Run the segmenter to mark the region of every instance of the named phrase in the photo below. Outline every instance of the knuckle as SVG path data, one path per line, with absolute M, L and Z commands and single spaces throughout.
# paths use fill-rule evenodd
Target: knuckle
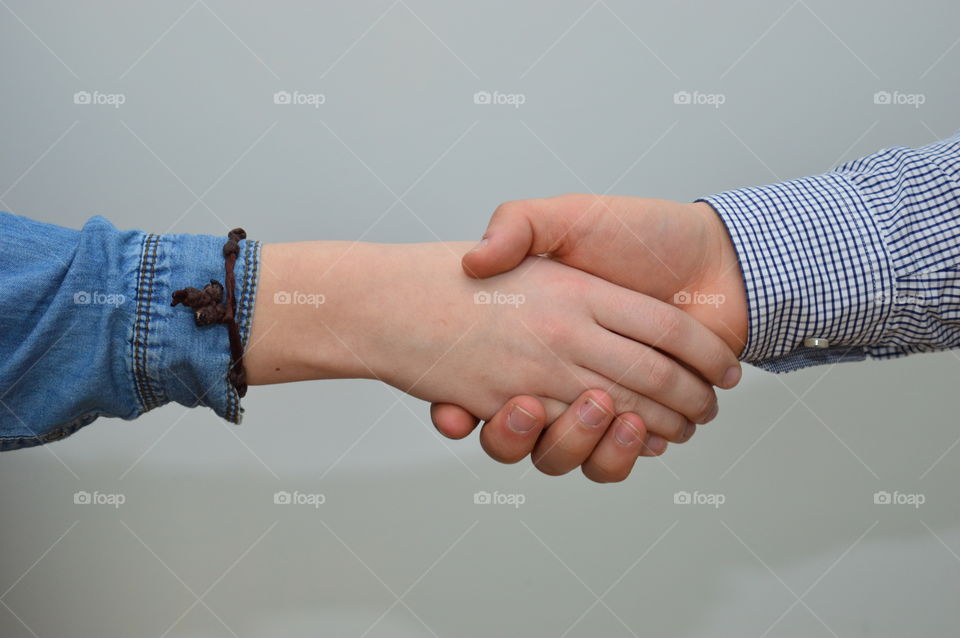
M 676 441 L 682 434 L 687 425 L 688 421 L 683 415 L 649 398 L 635 394 L 630 399 L 633 404 L 627 411 L 636 413 L 642 419 L 648 434 L 655 434 L 669 441 Z M 625 411 L 620 406 L 618 397 L 617 409 L 621 412 Z
M 676 413 L 672 413 L 668 416 L 660 418 L 655 421 L 648 424 L 648 430 L 658 435 L 671 442 L 680 442 L 684 431 L 688 422 L 682 415 Z
M 665 307 L 659 309 L 653 314 L 652 319 L 653 323 L 656 328 L 658 341 L 665 343 L 672 343 L 676 342 L 684 337 L 684 325 L 682 312 L 672 307 Z
M 655 394 L 659 394 L 664 392 L 674 386 L 677 380 L 678 372 L 678 366 L 666 357 L 651 351 L 651 355 L 648 363 L 646 372 L 647 382 L 651 390 Z
M 698 420 L 705 423 L 710 416 L 717 402 L 716 394 L 712 387 L 705 387 L 703 390 L 703 395 L 701 400 L 699 410 L 697 414 Z
M 657 457 L 662 456 L 666 451 L 667 447 L 663 447 L 658 449 L 652 449 L 645 447 L 642 456 Z
M 595 291 L 596 280 L 591 277 L 578 270 L 564 268 L 557 271 L 557 278 L 554 282 L 558 289 L 557 292 L 561 292 L 569 298 L 580 299 L 585 298 L 589 298 L 589 294 Z
M 495 220 L 501 221 L 506 218 L 521 214 L 529 208 L 529 204 L 522 200 L 511 200 L 498 205 L 494 211 L 492 218 Z
M 721 382 L 726 371 L 731 366 L 736 365 L 736 359 L 725 345 L 717 338 L 715 342 L 708 345 L 704 373 L 714 380 L 717 384 Z
M 617 385 L 606 390 L 613 400 L 614 409 L 619 413 L 628 412 L 632 412 L 642 414 L 643 410 L 647 407 L 650 400 L 621 386 Z
M 543 341 L 551 351 L 556 351 L 571 342 L 572 332 L 569 321 L 558 317 L 554 318 L 546 318 L 541 320 L 538 327 Z

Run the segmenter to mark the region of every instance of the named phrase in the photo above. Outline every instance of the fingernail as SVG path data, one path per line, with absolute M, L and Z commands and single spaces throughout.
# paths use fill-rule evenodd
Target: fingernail
M 627 421 L 618 418 L 616 421 L 616 426 L 614 432 L 614 438 L 619 444 L 625 447 L 635 444 L 639 439 L 639 433 L 637 429 Z
M 488 238 L 484 237 L 468 252 L 474 252 L 480 250 L 486 246 L 489 242 Z
M 593 400 L 588 398 L 579 408 L 579 417 L 582 423 L 591 427 L 596 427 L 605 421 L 608 416 L 608 412 Z
M 514 405 L 509 414 L 507 420 L 508 427 L 513 431 L 519 434 L 525 434 L 529 432 L 536 426 L 537 422 L 535 416 L 518 405 Z
M 646 442 L 646 447 L 652 454 L 660 454 L 665 450 L 667 443 L 665 439 L 660 436 L 655 434 L 650 434 Z
M 737 385 L 740 380 L 743 372 L 739 366 L 731 366 L 725 373 L 722 380 L 722 387 L 729 389 Z
M 681 441 L 685 442 L 691 438 L 695 432 L 696 428 L 696 423 L 688 422 L 681 436 Z
M 716 401 L 701 423 L 707 423 L 713 420 L 717 416 L 719 409 L 718 403 Z

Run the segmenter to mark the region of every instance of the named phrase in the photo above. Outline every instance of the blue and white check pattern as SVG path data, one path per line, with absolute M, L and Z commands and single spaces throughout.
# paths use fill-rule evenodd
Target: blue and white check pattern
M 783 372 L 818 364 L 891 357 L 960 347 L 960 131 L 951 138 L 917 149 L 893 147 L 842 165 L 828 173 L 765 186 L 737 189 L 701 199 L 713 205 L 726 225 L 736 249 L 744 277 L 749 308 L 748 338 L 741 358 L 768 371 Z M 814 337 L 829 340 L 828 348 L 804 347 L 804 339 Z

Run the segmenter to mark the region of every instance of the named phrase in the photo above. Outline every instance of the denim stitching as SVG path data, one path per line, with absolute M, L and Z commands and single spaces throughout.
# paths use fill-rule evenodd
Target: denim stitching
M 148 265 L 148 271 L 149 275 L 147 283 L 146 301 L 144 319 L 144 352 L 143 357 L 145 377 L 145 383 L 149 396 L 150 403 L 149 408 L 157 407 L 163 403 L 157 393 L 157 388 L 149 373 L 147 356 L 149 351 L 148 343 L 150 326 L 152 298 L 156 274 L 157 255 L 161 236 L 155 235 L 151 247 Z
M 157 406 L 159 402 L 149 379 L 147 368 L 147 348 L 146 341 L 149 328 L 149 317 L 159 236 L 152 234 L 147 234 L 143 242 L 139 278 L 137 289 L 137 305 L 133 340 L 135 369 L 135 385 L 138 397 L 144 412 Z
M 245 294 L 243 308 L 244 312 L 242 330 L 245 349 L 248 345 L 252 320 L 253 305 L 255 296 L 255 287 L 257 279 L 259 267 L 259 259 L 260 241 L 254 241 L 252 249 L 248 255 L 250 262 L 249 276 L 247 277 L 245 282 L 247 294 Z
M 252 324 L 252 317 L 256 292 L 256 287 L 259 270 L 259 257 L 261 241 L 253 241 L 246 254 L 245 271 L 245 280 L 244 297 L 242 306 L 243 312 L 241 333 L 245 351 L 249 343 L 250 332 Z M 238 396 L 238 411 L 240 406 Z
M 232 386 L 228 385 L 227 408 L 227 418 L 232 422 L 236 422 L 238 409 L 239 398 L 236 391 Z M 244 268 L 242 280 L 244 299 L 245 303 L 245 297 L 247 282 L 246 276 L 249 263 L 249 242 L 245 242 L 244 251 Z M 242 326 L 243 307 L 243 302 L 237 304 L 235 309 L 236 315 L 235 319 L 237 322 L 238 326 Z M 241 343 L 244 348 L 242 327 L 241 328 Z M 238 290 L 238 300 L 241 293 Z
M 142 384 L 143 375 L 140 354 L 140 341 L 142 305 L 142 285 L 145 272 L 145 263 L 148 245 L 151 235 L 145 234 L 141 246 L 141 261 L 137 280 L 136 293 L 137 301 L 132 343 L 134 370 L 135 391 L 141 409 L 141 413 L 147 411 Z
M 96 420 L 100 415 L 100 413 L 83 416 L 68 422 L 58 425 L 42 435 L 37 435 L 26 437 L 0 437 L 0 451 L 8 451 L 44 445 L 68 437 L 80 429 Z
M 248 338 L 246 327 L 249 314 L 248 310 L 250 293 L 251 254 L 257 243 L 248 241 L 244 247 L 244 268 L 242 280 L 242 299 L 236 310 L 237 314 L 237 322 L 241 329 L 241 339 L 245 349 Z M 239 422 L 240 399 L 234 387 L 228 385 L 226 416 L 227 420 L 235 423 Z

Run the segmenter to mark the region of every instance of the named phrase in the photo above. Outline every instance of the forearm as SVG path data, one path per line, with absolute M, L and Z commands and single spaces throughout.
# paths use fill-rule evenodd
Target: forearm
M 245 358 L 249 383 L 258 384 L 329 378 L 376 378 L 423 400 L 456 402 L 481 418 L 489 418 L 509 398 L 523 392 L 551 399 L 555 414 L 587 388 L 604 387 L 626 408 L 647 404 L 641 393 L 702 423 L 717 401 L 709 385 L 661 352 L 670 353 L 718 381 L 735 361 L 723 344 L 705 328 L 668 305 L 547 259 L 530 258 L 511 272 L 486 280 L 470 279 L 457 265 L 473 243 L 443 243 L 388 245 L 314 242 L 265 246 L 251 338 Z M 656 327 L 672 323 L 672 333 L 665 335 Z
M 350 323 L 351 314 L 365 307 L 372 286 L 362 286 L 372 246 L 361 243 L 316 241 L 264 245 L 261 252 L 261 274 L 250 339 L 244 359 L 248 382 L 255 385 L 305 380 L 371 376 L 361 363 L 363 344 L 357 341 L 360 336 Z
M 419 342 L 430 338 L 429 323 L 437 318 L 424 282 L 437 279 L 436 260 L 449 256 L 446 276 L 462 280 L 464 287 L 474 285 L 458 272 L 458 256 L 469 249 L 469 242 L 430 245 L 416 244 L 397 245 L 354 242 L 317 241 L 265 245 L 262 250 L 262 270 L 250 341 L 244 359 L 250 385 L 333 378 L 376 378 L 389 381 L 394 368 L 389 358 L 405 347 L 416 348 Z

